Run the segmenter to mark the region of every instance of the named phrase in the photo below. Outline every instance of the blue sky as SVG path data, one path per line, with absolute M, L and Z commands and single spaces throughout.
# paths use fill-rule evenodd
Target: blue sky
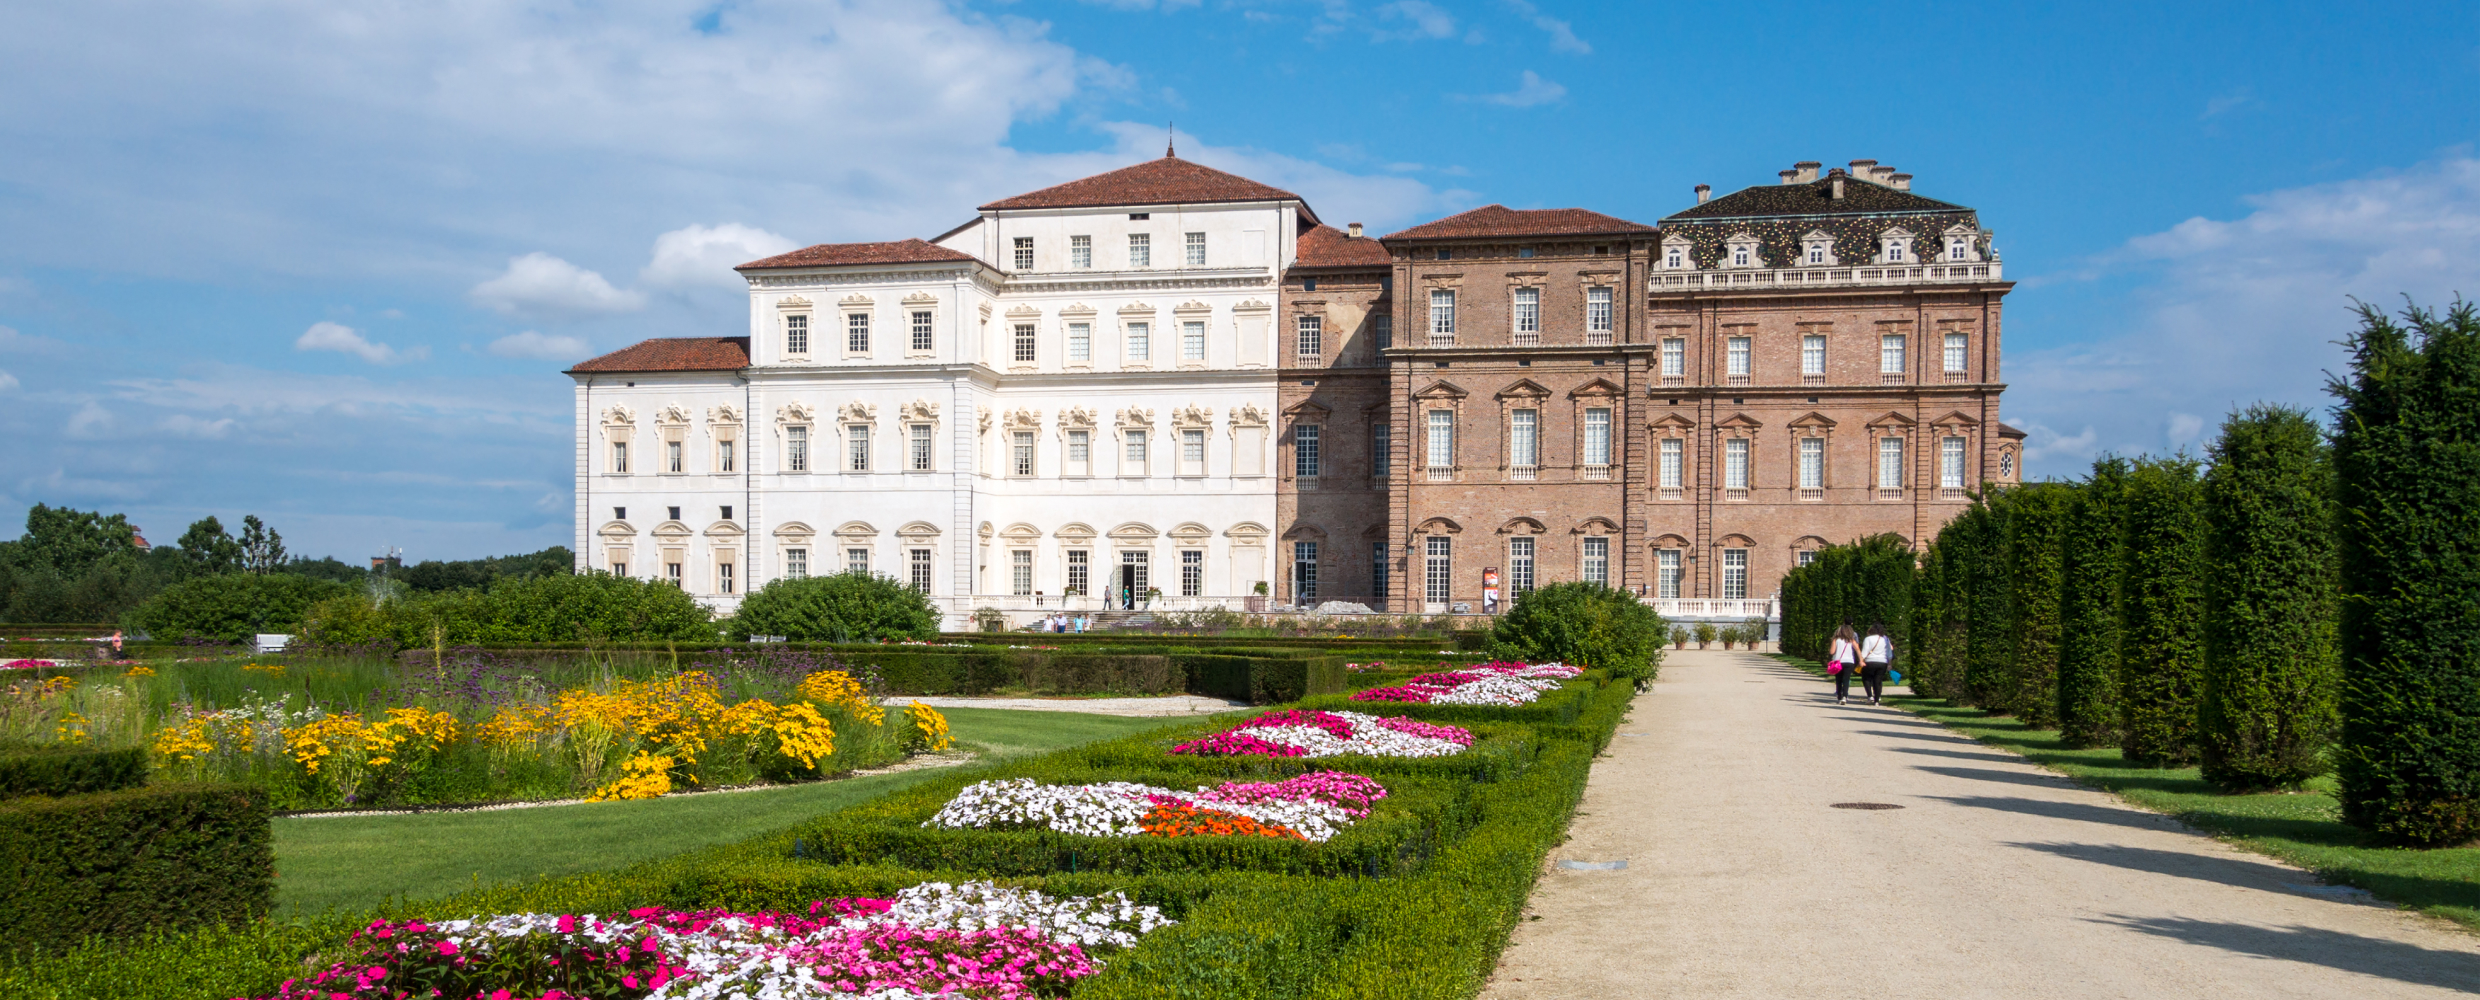
M 797 244 L 935 235 L 982 202 L 1160 154 L 1164 122 L 1177 120 L 1182 154 L 1303 193 L 1325 218 L 1389 230 L 1475 205 L 1582 206 L 1649 223 L 1692 202 L 1692 185 L 1754 186 L 1795 161 L 1873 158 L 1915 174 L 1918 192 L 1980 208 L 2016 281 L 2006 317 L 2007 419 L 2031 432 L 2034 475 L 2073 475 L 2097 453 L 2194 448 L 2232 406 L 2263 398 L 2321 407 L 2352 294 L 2384 304 L 2480 291 L 2480 9 L 2447 4 L 1827 5 L 1772 7 L 1502 0 L 888 3 L 124 2 L 0 5 L 0 524 L 11 533 L 34 502 L 127 512 L 160 541 L 203 514 L 266 516 L 297 551 L 355 559 L 397 544 L 411 559 L 476 557 L 569 541 L 571 418 L 566 363 L 646 337 L 742 333 L 745 313 L 729 264 Z

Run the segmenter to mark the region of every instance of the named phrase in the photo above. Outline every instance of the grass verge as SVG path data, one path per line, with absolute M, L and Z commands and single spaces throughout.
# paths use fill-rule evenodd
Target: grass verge
M 1890 695 L 1885 701 L 2092 787 L 2119 795 L 2133 805 L 2169 815 L 2229 843 L 2314 871 L 2324 882 L 2356 886 L 2390 902 L 2452 920 L 2480 932 L 2480 847 L 2413 849 L 2387 846 L 2341 821 L 2332 777 L 2314 779 L 2298 793 L 2229 794 L 2201 778 L 2198 768 L 2160 768 L 2129 765 L 2117 748 L 2069 749 L 2055 730 L 2033 729 L 2015 719 L 1930 698 Z M 1818 664 L 1781 654 L 1770 654 L 1776 659 L 1823 676 Z

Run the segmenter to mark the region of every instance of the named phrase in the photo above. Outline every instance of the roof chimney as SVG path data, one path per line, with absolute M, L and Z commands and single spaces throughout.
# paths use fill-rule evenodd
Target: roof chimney
M 1849 162 L 1849 172 L 1851 176 L 1865 179 L 1871 175 L 1878 161 L 1871 159 L 1854 159 Z
M 1778 172 L 1779 182 L 1784 185 L 1790 185 L 1796 182 L 1797 171 L 1792 169 L 1786 169 Z
M 1836 169 L 1829 172 L 1828 178 L 1831 185 L 1831 197 L 1834 201 L 1843 199 L 1845 194 L 1845 171 Z
M 1909 191 L 1913 175 L 1906 173 L 1895 173 L 1888 175 L 1891 186 L 1900 191 Z
M 1348 233 L 1351 238 L 1361 238 L 1363 235 L 1363 224 L 1359 222 L 1350 222 L 1348 225 Z
M 1822 164 L 1817 161 L 1802 161 L 1795 164 L 1796 175 L 1793 183 L 1807 183 L 1814 182 L 1818 177 Z
M 1897 171 L 1890 166 L 1877 166 L 1872 169 L 1872 175 L 1870 179 L 1882 185 L 1891 186 L 1893 176 Z
M 1711 186 L 1706 184 L 1697 184 L 1695 190 L 1698 204 L 1703 204 L 1709 202 L 1711 195 Z

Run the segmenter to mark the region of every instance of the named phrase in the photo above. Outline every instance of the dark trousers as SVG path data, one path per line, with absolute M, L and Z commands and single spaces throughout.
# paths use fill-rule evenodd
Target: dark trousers
M 1835 695 L 1838 701 L 1847 698 L 1852 679 L 1856 669 L 1855 665 L 1847 664 L 1841 670 L 1834 673 Z
M 1882 663 L 1871 663 L 1863 666 L 1860 672 L 1866 694 L 1873 702 L 1882 698 L 1883 686 L 1889 672 L 1889 665 Z

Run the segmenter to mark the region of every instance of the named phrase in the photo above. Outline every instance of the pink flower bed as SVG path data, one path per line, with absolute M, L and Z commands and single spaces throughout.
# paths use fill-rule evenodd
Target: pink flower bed
M 1243 722 L 1226 732 L 1177 745 L 1170 751 L 1175 754 L 1210 756 L 1265 755 L 1279 757 L 1324 757 L 1348 754 L 1405 757 L 1451 756 L 1470 746 L 1475 738 L 1467 729 L 1351 712 L 1332 712 L 1294 709 L 1267 713 Z
M 1353 701 L 1485 705 L 1507 707 L 1536 701 L 1543 692 L 1557 688 L 1562 681 L 1582 675 L 1582 669 L 1555 663 L 1533 665 L 1502 660 L 1478 666 L 1417 676 L 1399 685 L 1367 689 L 1351 695 Z

